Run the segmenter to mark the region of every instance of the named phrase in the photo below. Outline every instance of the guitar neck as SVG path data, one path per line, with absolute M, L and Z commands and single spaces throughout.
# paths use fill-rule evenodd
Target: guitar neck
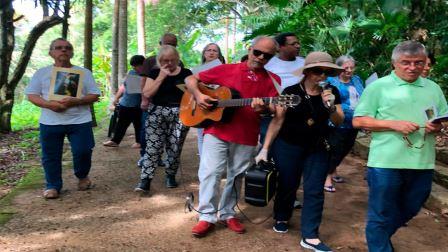
M 219 100 L 218 103 L 217 107 L 233 107 L 250 106 L 253 100 L 253 98 L 244 98 L 240 99 L 233 99 L 223 100 Z M 263 97 L 259 99 L 262 99 L 265 104 L 267 104 L 276 103 L 277 99 L 276 97 Z

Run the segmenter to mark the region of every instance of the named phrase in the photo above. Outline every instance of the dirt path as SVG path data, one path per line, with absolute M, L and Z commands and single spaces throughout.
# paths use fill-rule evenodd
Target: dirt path
M 283 235 L 272 232 L 272 219 L 258 225 L 251 224 L 246 220 L 247 233 L 243 235 L 235 234 L 219 225 L 208 237 L 200 239 L 193 238 L 190 232 L 191 228 L 196 222 L 196 213 L 184 213 L 185 188 L 189 191 L 194 191 L 197 197 L 198 184 L 197 175 L 198 159 L 196 153 L 195 130 L 192 129 L 185 144 L 182 159 L 182 170 L 181 187 L 174 189 L 166 189 L 163 183 L 164 177 L 163 169 L 159 168 L 153 182 L 150 197 L 141 197 L 132 191 L 138 180 L 139 171 L 136 165 L 138 151 L 130 148 L 133 139 L 128 136 L 118 149 L 109 149 L 100 145 L 105 138 L 103 133 L 97 138 L 91 177 L 96 186 L 91 190 L 82 192 L 76 190 L 76 181 L 70 169 L 66 169 L 64 177 L 65 184 L 62 198 L 55 200 L 44 200 L 41 196 L 41 190 L 28 191 L 14 199 L 14 206 L 18 212 L 12 220 L 0 228 L 0 251 L 242 251 L 301 251 L 298 244 L 299 238 L 299 222 L 300 210 L 295 211 L 290 231 Z M 363 179 L 362 160 L 351 156 L 346 160 L 340 173 L 347 179 L 347 183 L 338 186 L 335 194 L 326 194 L 326 199 L 323 223 L 321 227 L 321 238 L 337 251 L 366 251 L 364 232 L 364 225 L 367 194 L 366 183 Z M 424 209 L 406 228 L 402 228 L 395 237 L 394 242 L 398 251 L 448 251 L 448 223 L 446 219 L 441 219 Z M 254 221 L 261 221 L 271 214 L 271 207 L 257 208 L 246 205 L 242 200 L 239 205 Z

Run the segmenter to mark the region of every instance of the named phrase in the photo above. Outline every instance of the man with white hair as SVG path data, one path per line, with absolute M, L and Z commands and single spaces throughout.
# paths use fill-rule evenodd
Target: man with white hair
M 391 236 L 417 214 L 430 194 L 435 160 L 435 134 L 442 129 L 442 124 L 430 121 L 435 116 L 440 116 L 448 113 L 446 100 L 440 87 L 435 83 L 427 79 L 420 77 L 426 62 L 427 53 L 424 46 L 418 42 L 412 41 L 404 41 L 395 47 L 392 54 L 392 62 L 395 69 L 391 74 L 379 79 L 367 86 L 354 113 L 353 126 L 357 128 L 363 128 L 373 132 L 368 161 L 368 177 L 369 193 L 366 235 L 369 251 L 376 251 L 389 252 L 394 250 L 391 241 Z
M 229 122 L 217 122 L 205 128 L 203 147 L 198 175 L 200 181 L 199 196 L 199 222 L 193 227 L 192 232 L 194 236 L 199 237 L 205 236 L 213 227 L 218 220 L 217 214 L 219 211 L 219 220 L 235 233 L 245 233 L 245 228 L 235 216 L 234 206 L 235 207 L 242 178 L 244 171 L 249 168 L 253 161 L 253 155 L 258 139 L 260 117 L 259 113 L 267 109 L 261 99 L 254 99 L 250 107 L 238 107 Z M 281 79 L 274 74 L 270 75 L 263 67 L 275 54 L 279 46 L 273 38 L 261 36 L 254 39 L 250 48 L 248 61 L 236 64 L 225 64 L 186 78 L 186 84 L 199 106 L 204 109 L 210 108 L 214 99 L 200 92 L 198 88 L 198 82 L 218 84 L 238 91 L 242 98 L 263 97 L 271 97 L 279 95 L 271 78 L 275 78 L 278 83 Z M 227 169 L 227 180 L 221 196 L 219 198 L 219 189 L 221 177 L 225 169 Z

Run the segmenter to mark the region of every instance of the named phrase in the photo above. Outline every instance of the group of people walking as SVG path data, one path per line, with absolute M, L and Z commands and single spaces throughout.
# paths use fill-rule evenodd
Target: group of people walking
M 206 64 L 216 60 L 221 61 L 217 66 L 192 72 L 184 66 L 176 49 L 178 39 L 172 34 L 166 34 L 162 37 L 158 54 L 154 57 L 135 56 L 131 58 L 132 73 L 142 76 L 142 94 L 127 94 L 125 82 L 113 101 L 120 106 L 120 120 L 113 138 L 103 144 L 108 147 L 118 147 L 128 126 L 133 122 L 136 136 L 134 147 L 142 149 L 140 161 L 141 175 L 135 191 L 149 193 L 151 181 L 164 153 L 165 176 L 166 188 L 178 187 L 175 177 L 179 167 L 181 150 L 189 129 L 179 121 L 179 107 L 184 83 L 193 96 L 199 109 L 212 109 L 217 99 L 200 92 L 199 83 L 221 85 L 238 92 L 240 98 L 253 98 L 250 106 L 236 108 L 229 120 L 213 123 L 198 132 L 200 160 L 198 173 L 199 183 L 199 222 L 191 229 L 195 237 L 207 236 L 218 221 L 237 233 L 245 233 L 245 227 L 236 216 L 235 207 L 238 199 L 244 172 L 255 162 L 273 160 L 278 170 L 278 185 L 274 203 L 274 232 L 287 233 L 300 183 L 303 177 L 303 198 L 301 216 L 301 246 L 316 251 L 333 251 L 319 238 L 319 227 L 322 220 L 325 192 L 336 192 L 335 183 L 345 182 L 336 169 L 353 146 L 359 129 L 372 131 L 367 177 L 369 188 L 366 235 L 369 251 L 393 251 L 391 236 L 417 214 L 430 193 L 435 158 L 434 149 L 434 134 L 442 130 L 442 125 L 431 121 L 428 115 L 440 116 L 448 113 L 447 103 L 439 86 L 421 75 L 428 61 L 426 49 L 416 41 L 405 41 L 397 45 L 392 54 L 393 72 L 365 87 L 362 80 L 354 74 L 356 61 L 350 56 L 344 55 L 334 60 L 327 52 L 311 52 L 304 58 L 299 56 L 300 42 L 294 33 L 282 33 L 275 37 L 259 36 L 253 40 L 248 50 L 247 60 L 237 64 L 225 64 L 218 44 L 210 43 L 203 50 L 201 63 Z M 67 135 L 72 147 L 75 174 L 79 180 L 79 190 L 87 190 L 91 184 L 88 175 L 90 167 L 93 142 L 88 105 L 96 101 L 99 95 L 90 71 L 83 69 L 85 73 L 82 98 L 69 97 L 59 101 L 47 100 L 52 66 L 37 71 L 26 90 L 29 100 L 43 109 L 40 121 L 42 160 L 47 181 L 44 197 L 48 199 L 57 198 L 62 187 L 61 168 L 62 142 Z M 70 63 L 74 47 L 65 39 L 57 39 L 50 44 L 50 54 L 58 67 L 77 68 Z M 274 97 L 280 95 L 295 95 L 301 97 L 301 103 L 293 108 L 264 103 L 259 97 Z M 224 172 L 227 176 L 224 188 L 219 187 Z

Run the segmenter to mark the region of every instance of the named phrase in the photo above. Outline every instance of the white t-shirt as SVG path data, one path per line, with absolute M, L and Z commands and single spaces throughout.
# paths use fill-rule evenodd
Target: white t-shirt
M 83 105 L 81 106 L 74 106 L 62 112 L 55 112 L 49 109 L 41 108 L 41 115 L 39 121 L 41 124 L 48 125 L 59 125 L 80 124 L 92 121 L 89 105 Z M 31 94 L 40 95 L 43 99 L 48 100 L 50 88 L 51 77 L 53 66 L 49 66 L 39 69 L 33 76 L 29 84 L 25 90 L 25 94 L 27 95 Z M 100 95 L 101 93 L 95 83 L 92 73 L 87 69 L 76 66 L 71 67 L 77 70 L 82 70 L 84 73 L 83 81 L 82 96 L 89 94 L 95 94 Z
M 304 62 L 305 62 L 304 58 L 300 57 L 296 57 L 295 61 L 286 61 L 282 60 L 276 56 L 275 56 L 265 65 L 265 69 L 274 73 L 278 75 L 281 79 L 281 87 L 283 91 L 285 88 L 293 85 L 299 83 L 303 76 L 298 76 L 291 74 L 296 70 L 304 66 Z

